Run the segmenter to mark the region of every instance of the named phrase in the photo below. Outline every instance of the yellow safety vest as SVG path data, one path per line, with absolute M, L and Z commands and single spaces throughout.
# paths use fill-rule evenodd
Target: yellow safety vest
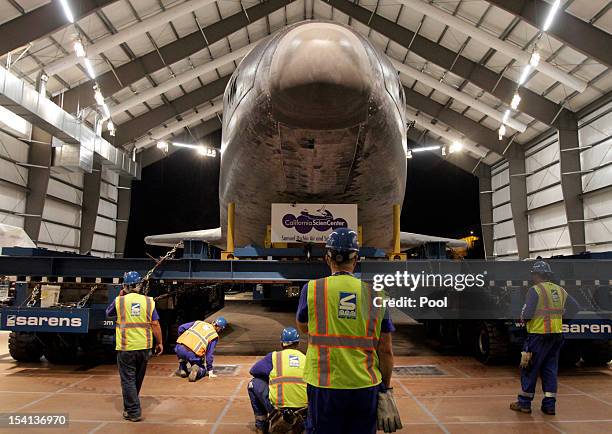
M 377 349 L 384 309 L 373 305 L 374 292 L 370 287 L 351 275 L 335 275 L 327 278 L 309 282 L 307 291 L 309 343 L 307 352 L 304 379 L 307 383 L 318 387 L 338 389 L 357 389 L 378 385 L 381 381 Z
M 527 323 L 527 332 L 537 334 L 562 333 L 562 317 L 567 296 L 565 289 L 551 282 L 544 282 L 546 283 L 537 284 L 534 288 L 538 296 L 538 301 L 536 310 L 532 318 Z
M 153 340 L 151 325 L 153 312 L 156 304 L 152 298 L 136 293 L 129 293 L 129 294 L 117 297 L 115 303 L 117 317 L 115 330 L 116 346 L 116 350 L 121 351 L 132 351 L 152 348 Z
M 191 327 L 179 336 L 176 342 L 185 346 L 195 353 L 195 354 L 200 357 L 205 356 L 208 343 L 219 337 L 213 325 L 210 324 L 204 321 L 195 321 Z
M 269 377 L 269 397 L 271 404 L 278 408 L 302 408 L 307 407 L 307 398 L 306 385 L 303 379 L 303 373 L 305 364 L 306 356 L 298 350 L 294 349 L 286 349 L 282 351 L 276 351 L 272 353 L 272 370 Z

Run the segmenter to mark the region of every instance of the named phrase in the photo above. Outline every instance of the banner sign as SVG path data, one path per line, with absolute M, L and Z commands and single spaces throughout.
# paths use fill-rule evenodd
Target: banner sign
M 81 333 L 87 333 L 89 322 L 89 309 L 32 309 L 28 308 L 14 309 L 1 309 L 0 329 L 5 330 L 29 332 L 58 332 Z
M 357 231 L 358 222 L 357 217 L 358 204 L 272 204 L 271 211 L 271 242 L 276 243 L 307 242 L 312 243 L 324 243 L 333 230 L 342 227 L 347 227 Z

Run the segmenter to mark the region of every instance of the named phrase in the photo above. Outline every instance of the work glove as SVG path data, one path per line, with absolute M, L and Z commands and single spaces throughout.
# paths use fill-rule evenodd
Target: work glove
M 521 353 L 521 360 L 519 366 L 521 368 L 526 369 L 530 367 L 530 365 L 533 353 L 529 352 L 523 351 Z
M 215 375 L 211 369 L 209 372 L 208 370 L 208 374 L 209 378 L 215 378 L 217 377 L 216 373 Z
M 387 433 L 392 433 L 402 428 L 402 424 L 400 418 L 394 398 L 392 388 L 386 390 L 378 393 L 377 420 L 377 430 L 381 430 Z

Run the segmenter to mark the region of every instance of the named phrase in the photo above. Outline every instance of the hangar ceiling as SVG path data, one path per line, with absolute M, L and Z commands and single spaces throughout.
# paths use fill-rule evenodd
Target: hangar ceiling
M 374 0 L 355 2 L 344 0 L 271 0 L 265 1 L 155 0 L 2 0 L 0 8 L 0 55 L 12 58 L 11 71 L 35 86 L 43 72 L 49 76 L 46 88 L 51 98 L 92 125 L 104 112 L 95 99 L 93 86 L 97 83 L 117 131 L 114 137 L 105 132 L 106 138 L 117 146 L 140 151 L 164 137 L 181 136 L 194 142 L 219 127 L 222 107 L 219 99 L 232 72 L 250 46 L 285 26 L 306 19 L 334 20 L 352 27 L 369 38 L 395 62 L 406 90 L 409 118 L 418 120 L 411 137 L 416 144 L 428 139 L 448 143 L 452 137 L 466 142 L 466 152 L 489 164 L 499 161 L 510 144 L 523 145 L 557 124 L 562 113 L 575 112 L 608 93 L 612 87 L 610 37 L 612 30 L 611 0 L 562 0 L 550 30 L 541 32 L 553 0 L 460 0 L 456 1 L 394 0 Z M 517 85 L 534 49 L 540 54 L 540 64 L 522 77 L 522 85 Z M 88 71 L 85 59 L 74 55 L 76 39 L 81 40 L 92 70 Z M 517 88 L 521 101 L 515 111 L 509 108 Z M 62 3 L 67 4 L 74 17 L 74 24 L 67 19 Z M 506 131 L 500 141 L 499 127 L 506 123 Z

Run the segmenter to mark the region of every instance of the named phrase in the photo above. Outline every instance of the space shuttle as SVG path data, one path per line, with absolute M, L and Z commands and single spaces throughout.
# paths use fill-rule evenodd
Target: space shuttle
M 334 22 L 306 21 L 287 27 L 256 46 L 241 62 L 229 80 L 224 95 L 219 198 L 221 227 L 170 234 L 147 236 L 145 242 L 153 245 L 172 246 L 184 239 L 200 240 L 224 248 L 226 240 L 228 203 L 235 203 L 235 246 L 262 245 L 271 222 L 271 203 L 341 203 L 358 204 L 358 218 L 363 234 L 363 245 L 389 250 L 393 247 L 393 204 L 403 204 L 407 167 L 407 134 L 404 91 L 396 70 L 384 54 L 365 38 L 350 28 Z M 401 245 L 403 249 L 434 241 L 446 242 L 449 247 L 465 247 L 465 241 L 401 232 Z

